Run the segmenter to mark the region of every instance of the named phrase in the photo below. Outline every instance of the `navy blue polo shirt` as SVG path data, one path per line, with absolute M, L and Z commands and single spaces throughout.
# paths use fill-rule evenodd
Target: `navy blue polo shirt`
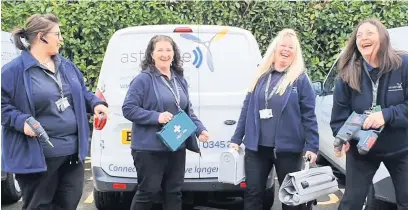
M 157 77 L 161 77 L 165 79 L 165 81 L 159 78 L 158 87 L 158 91 L 163 103 L 164 110 L 173 114 L 174 115 L 178 113 L 178 107 L 177 107 L 175 102 L 175 98 L 173 94 L 166 84 L 167 83 L 173 90 L 177 89 L 175 87 L 175 82 L 178 88 L 178 90 L 177 90 L 180 96 L 180 106 L 183 111 L 187 108 L 188 102 L 187 96 L 183 90 L 181 85 L 176 78 L 176 74 L 171 71 L 171 78 L 169 78 L 165 75 L 160 72 L 156 69 L 155 72 L 155 76 Z M 180 147 L 179 149 L 181 149 L 185 148 L 185 141 Z
M 379 75 L 379 68 L 376 68 L 372 66 L 367 62 L 364 59 L 363 64 L 365 68 L 369 73 L 370 78 L 375 82 L 377 79 Z
M 54 148 L 51 147 L 48 143 L 41 141 L 45 157 L 55 157 L 71 155 L 78 152 L 78 127 L 76 118 L 73 107 L 73 101 L 70 87 L 67 83 L 64 76 L 60 72 L 63 91 L 64 95 L 68 100 L 71 106 L 61 113 L 56 106 L 55 102 L 61 98 L 59 87 L 54 79 L 45 73 L 45 71 L 50 74 L 55 76 L 56 75 L 47 69 L 39 63 L 29 69 L 32 83 L 33 98 L 35 109 L 35 118 L 42 125 L 49 136 Z M 60 68 L 61 62 L 56 56 L 52 56 L 56 67 L 56 72 L 58 72 Z
M 268 100 L 268 109 L 272 109 L 273 117 L 268 119 L 260 119 L 260 136 L 259 140 L 258 145 L 262 146 L 271 147 L 275 147 L 275 142 L 276 130 L 278 122 L 279 116 L 281 115 L 281 111 L 283 104 L 283 97 L 276 93 Z M 266 75 L 264 80 L 259 85 L 261 89 L 259 96 L 259 110 L 265 109 L 265 90 L 267 85 L 268 75 Z M 269 85 L 268 96 L 272 92 L 273 88 L 277 85 L 284 73 L 276 71 L 271 71 L 271 80 Z

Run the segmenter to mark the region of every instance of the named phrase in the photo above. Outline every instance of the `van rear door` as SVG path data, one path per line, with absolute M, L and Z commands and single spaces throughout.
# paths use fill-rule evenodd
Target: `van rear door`
M 167 35 L 173 38 L 178 45 L 184 62 L 185 71 L 185 75 L 190 85 L 190 94 L 194 110 L 199 110 L 198 79 L 198 71 L 192 67 L 194 50 L 198 44 L 187 41 L 179 36 L 183 31 L 181 29 L 179 33 L 175 32 L 176 26 L 167 25 L 165 26 L 144 26 L 127 28 L 117 31 L 112 37 L 109 43 L 102 66 L 100 77 L 98 83 L 98 91 L 102 92 L 108 104 L 112 116 L 102 131 L 94 131 L 94 138 L 100 138 L 101 143 L 100 150 L 100 164 L 104 171 L 112 176 L 121 177 L 136 177 L 136 171 L 134 166 L 130 148 L 131 132 L 132 123 L 123 117 L 122 109 L 122 105 L 130 83 L 133 78 L 140 73 L 140 64 L 145 55 L 145 51 L 150 39 L 155 35 L 160 34 Z M 187 153 L 186 172 L 186 178 L 198 178 L 199 174 L 189 168 L 199 167 L 199 155 L 188 151 Z M 194 31 L 198 31 L 197 28 L 189 27 Z
M 9 62 L 21 54 L 21 50 L 17 49 L 14 44 L 14 40 L 12 38 L 12 34 L 8 32 L 2 31 L 1 32 L 1 67 L 2 67 Z
M 199 38 L 200 42 L 198 48 L 201 52 L 199 71 L 200 109 L 200 119 L 207 128 L 211 136 L 210 141 L 204 143 L 200 142 L 200 147 L 202 151 L 202 157 L 200 160 L 200 178 L 213 178 L 218 177 L 218 171 L 219 159 L 222 152 L 228 149 L 231 138 L 235 130 L 242 106 L 250 84 L 254 76 L 257 66 L 261 59 L 261 54 L 257 43 L 252 34 L 248 31 L 234 27 L 212 26 L 200 26 Z

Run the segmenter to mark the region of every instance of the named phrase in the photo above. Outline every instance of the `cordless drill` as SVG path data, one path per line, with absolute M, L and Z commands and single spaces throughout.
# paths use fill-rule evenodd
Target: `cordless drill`
M 39 122 L 32 117 L 29 117 L 26 121 L 26 122 L 32 129 L 36 135 L 36 136 L 40 141 L 44 141 L 50 145 L 52 147 L 54 147 L 52 143 L 51 143 L 49 139 L 50 139 L 48 135 L 45 131 L 43 127 L 41 126 Z
M 343 145 L 347 143 L 352 139 L 357 140 L 358 142 L 357 146 L 359 154 L 366 155 L 375 144 L 377 140 L 378 136 L 382 129 L 380 131 L 376 130 L 361 130 L 365 120 L 368 116 L 367 114 L 358 114 L 354 111 L 348 118 L 344 125 L 340 129 L 335 138 L 334 144 L 333 145 L 336 152 L 337 153 L 341 152 Z

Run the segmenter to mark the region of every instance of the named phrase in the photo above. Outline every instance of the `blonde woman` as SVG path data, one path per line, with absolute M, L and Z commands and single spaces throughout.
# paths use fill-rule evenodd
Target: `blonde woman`
M 275 165 L 279 183 L 281 184 L 286 174 L 300 170 L 302 162 L 302 155 L 309 158 L 311 162 L 315 162 L 319 146 L 319 140 L 315 110 L 315 96 L 308 77 L 306 74 L 300 44 L 295 31 L 291 29 L 282 29 L 271 43 L 257 71 L 255 79 L 250 87 L 243 106 L 235 133 L 231 141 L 231 147 L 238 150 L 241 143 L 245 142 L 245 167 L 247 187 L 244 198 L 244 210 L 264 210 L 263 202 L 269 198 L 263 198 L 268 175 L 271 170 Z M 282 205 L 283 210 L 296 209 L 304 209 L 305 205 L 293 207 Z

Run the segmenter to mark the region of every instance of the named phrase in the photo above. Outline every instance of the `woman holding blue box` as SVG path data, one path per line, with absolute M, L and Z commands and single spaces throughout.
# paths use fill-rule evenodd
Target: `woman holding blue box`
M 189 98 L 187 83 L 183 75 L 183 71 L 180 52 L 176 44 L 169 36 L 161 35 L 157 35 L 151 39 L 146 50 L 145 57 L 142 63 L 142 71 L 131 83 L 122 108 L 124 117 L 133 122 L 132 129 L 132 137 L 131 144 L 132 154 L 137 172 L 138 188 L 131 205 L 131 209 L 140 210 L 150 210 L 155 199 L 161 190 L 163 194 L 163 210 L 182 210 L 181 189 L 184 180 L 186 153 L 186 149 L 199 153 L 200 151 L 195 136 L 199 136 L 199 141 L 208 141 L 209 135 L 206 129 L 194 113 Z M 161 131 L 164 125 L 171 121 L 176 114 L 181 112 L 187 114 L 197 127 L 196 133 L 186 139 L 176 151 L 170 150 L 162 140 L 158 137 L 157 133 Z
M 315 162 L 319 146 L 319 140 L 315 110 L 315 96 L 308 77 L 304 71 L 304 64 L 300 44 L 295 32 L 291 28 L 280 31 L 269 47 L 258 69 L 258 73 L 248 93 L 243 106 L 235 133 L 231 141 L 231 147 L 238 150 L 241 143 L 245 143 L 245 170 L 247 187 L 244 198 L 244 210 L 261 210 L 266 208 L 263 204 L 266 182 L 271 169 L 275 166 L 280 186 L 288 173 L 295 172 L 301 169 L 303 152 L 306 157 L 310 158 L 310 162 Z M 283 204 L 282 210 L 297 210 L 309 208 L 303 205 L 290 207 Z

